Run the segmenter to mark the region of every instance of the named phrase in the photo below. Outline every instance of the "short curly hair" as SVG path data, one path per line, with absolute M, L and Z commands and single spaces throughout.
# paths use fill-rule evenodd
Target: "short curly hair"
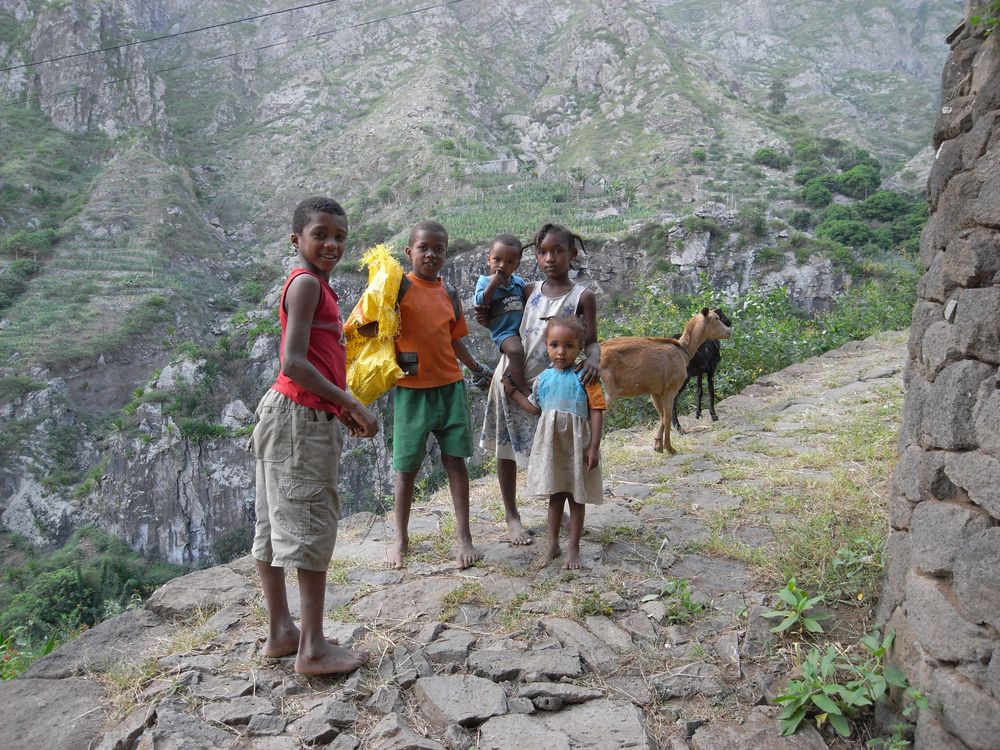
M 574 332 L 577 336 L 582 348 L 586 334 L 586 329 L 580 318 L 574 315 L 564 315 L 560 314 L 548 318 L 545 333 L 545 340 L 548 339 L 549 330 L 555 326 L 560 326 L 568 329 Z
M 292 231 L 296 234 L 301 234 L 307 224 L 315 214 L 324 213 L 340 216 L 346 218 L 346 213 L 342 206 L 336 201 L 327 197 L 317 196 L 303 199 L 296 207 L 293 213 L 292 224 Z

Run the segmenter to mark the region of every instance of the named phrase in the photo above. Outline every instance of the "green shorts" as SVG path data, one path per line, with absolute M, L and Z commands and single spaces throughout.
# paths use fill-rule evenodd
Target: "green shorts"
M 451 384 L 429 388 L 411 388 L 397 387 L 394 392 L 393 425 L 393 470 L 401 472 L 412 472 L 418 470 L 425 455 L 428 436 L 433 432 L 442 453 L 450 456 L 466 458 L 472 456 L 474 451 L 469 413 L 464 382 L 461 380 Z

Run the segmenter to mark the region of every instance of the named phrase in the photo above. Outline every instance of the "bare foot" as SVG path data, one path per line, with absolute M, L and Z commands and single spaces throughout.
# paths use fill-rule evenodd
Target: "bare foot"
M 533 540 L 531 533 L 524 528 L 519 518 L 507 518 L 508 532 L 508 536 L 512 545 L 519 546 L 532 544 Z
M 362 650 L 356 651 L 325 643 L 322 647 L 315 652 L 308 654 L 301 652 L 297 656 L 294 667 L 296 673 L 307 675 L 343 674 L 351 672 L 364 664 L 369 659 L 369 652 Z
M 579 554 L 579 548 L 571 545 L 568 549 L 565 562 L 565 568 L 568 570 L 574 570 L 582 568 L 580 561 Z
M 459 568 L 462 569 L 470 567 L 483 557 L 481 553 L 475 549 L 471 542 L 467 542 L 459 541 L 456 558 L 456 562 Z
M 546 563 L 559 557 L 562 553 L 562 551 L 558 541 L 554 542 L 549 542 L 546 552 Z
M 300 631 L 293 623 L 289 626 L 283 628 L 272 636 L 269 636 L 262 647 L 261 652 L 265 657 L 272 658 L 278 658 L 292 654 L 297 652 L 299 647 Z
M 389 567 L 396 569 L 401 569 L 405 566 L 404 559 L 408 549 L 408 539 L 401 539 L 394 544 L 392 549 L 386 553 L 386 561 Z
M 269 658 L 279 658 L 297 653 L 299 645 L 298 634 L 296 636 L 294 641 L 282 639 L 281 644 L 277 644 L 270 639 L 266 640 L 261 650 L 262 655 Z M 336 637 L 326 638 L 327 644 L 336 645 L 340 642 Z M 296 635 L 299 631 L 298 628 L 294 628 Z

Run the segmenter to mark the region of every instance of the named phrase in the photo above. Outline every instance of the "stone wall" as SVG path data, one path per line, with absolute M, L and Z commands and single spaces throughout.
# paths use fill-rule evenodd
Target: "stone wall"
M 878 620 L 898 631 L 892 659 L 930 700 L 930 708 L 919 712 L 914 746 L 937 750 L 987 750 L 1000 746 L 1000 365 L 1000 41 L 965 25 L 948 37 L 952 50 L 942 76 L 942 99 L 934 134 L 935 161 L 928 180 L 929 221 L 921 239 L 921 260 L 926 272 L 920 284 L 910 332 L 900 459 L 893 480 L 886 576 Z M 966 17 L 983 9 L 970 2 L 966 4 Z

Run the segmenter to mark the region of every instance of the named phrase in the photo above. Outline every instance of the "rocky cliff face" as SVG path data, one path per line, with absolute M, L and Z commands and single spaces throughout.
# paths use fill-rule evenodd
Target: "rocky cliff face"
M 736 160 L 762 145 L 787 144 L 789 135 L 759 108 L 773 77 L 789 80 L 789 110 L 825 113 L 814 128 L 832 137 L 852 134 L 889 159 L 916 151 L 922 135 L 889 144 L 878 139 L 890 121 L 927 122 L 915 93 L 931 90 L 954 2 L 796 4 L 750 0 L 716 6 L 690 2 L 582 3 L 558 1 L 472 7 L 462 3 L 385 21 L 399 10 L 391 3 L 332 4 L 246 24 L 24 68 L 0 76 L 0 91 L 10 98 L 31 98 L 57 127 L 69 132 L 99 131 L 106 136 L 85 165 L 52 156 L 52 138 L 12 153 L 4 168 L 28 163 L 6 187 L 30 197 L 13 209 L 0 203 L 0 230 L 55 231 L 58 242 L 33 284 L 0 321 L 3 375 L 37 380 L 30 393 L 13 396 L 0 415 L 5 454 L 0 470 L 3 524 L 42 544 L 58 542 L 76 524 L 97 519 L 149 554 L 180 562 L 212 560 L 213 545 L 245 525 L 252 505 L 251 466 L 238 438 L 186 439 L 173 417 L 149 403 L 135 414 L 137 431 L 110 429 L 138 388 L 156 392 L 157 370 L 183 358 L 174 350 L 187 344 L 216 347 L 223 338 L 247 347 L 238 374 L 216 383 L 211 419 L 239 430 L 275 371 L 276 337 L 251 330 L 274 319 L 274 294 L 234 324 L 232 311 L 274 283 L 285 249 L 289 208 L 307 192 L 335 192 L 363 222 L 385 220 L 394 231 L 444 208 L 450 196 L 475 197 L 463 170 L 501 154 L 517 169 L 564 176 L 576 167 L 597 187 L 619 177 L 633 181 L 646 200 L 672 192 L 725 230 L 736 222 L 731 213 L 707 201 L 709 176 L 687 168 L 692 147 L 710 143 Z M 790 255 L 761 264 L 755 251 L 783 239 L 773 231 L 748 245 L 681 224 L 670 229 L 668 252 L 654 257 L 632 231 L 594 244 L 580 264 L 580 278 L 606 296 L 627 295 L 650 270 L 663 273 L 663 293 L 693 291 L 705 273 L 718 288 L 740 294 L 754 284 L 788 287 L 801 306 L 822 309 L 847 281 L 824 260 L 800 264 Z M 109 0 L 48 3 L 0 0 L 0 62 L 14 65 L 286 8 L 269 0 L 242 5 L 171 0 Z M 385 494 L 388 473 L 383 448 L 350 444 L 343 496 L 367 501 Z M 457 287 L 470 290 L 482 266 L 482 251 L 453 256 L 447 272 Z M 43 210 L 70 168 L 94 170 L 84 189 Z M 355 299 L 364 277 L 347 273 L 334 279 L 347 304 Z M 39 176 L 38 162 L 54 162 L 50 183 Z M 484 336 L 478 343 L 484 359 L 496 356 Z M 676 211 L 655 217 L 661 223 L 684 218 Z M 242 51 L 211 64 L 200 60 Z M 863 51 L 849 56 L 846 39 Z
M 995 746 L 1000 733 L 1000 587 L 1000 441 L 1000 211 L 1000 43 L 967 24 L 952 35 L 952 54 L 944 70 L 941 108 L 934 136 L 937 155 L 927 186 L 932 216 L 921 238 L 921 259 L 925 269 L 911 327 L 906 378 L 908 390 L 900 439 L 901 457 L 894 478 L 886 583 L 880 607 L 883 621 L 898 631 L 893 658 L 926 695 L 932 708 L 919 711 L 915 747 L 962 750 Z

